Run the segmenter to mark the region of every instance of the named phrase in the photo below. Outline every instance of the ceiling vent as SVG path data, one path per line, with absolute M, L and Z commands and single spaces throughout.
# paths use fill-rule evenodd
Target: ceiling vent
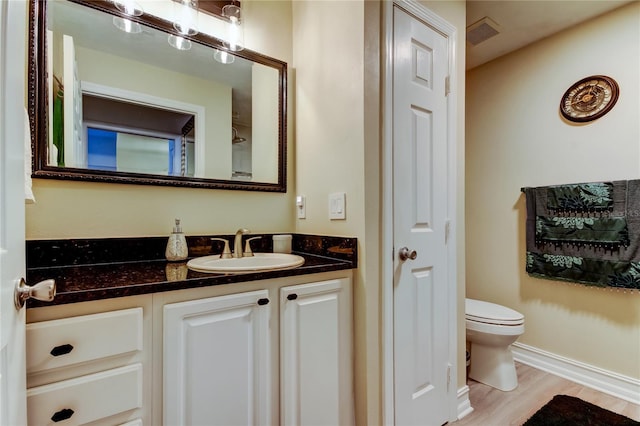
M 489 18 L 487 17 L 482 18 L 482 19 L 467 27 L 466 38 L 467 42 L 468 42 L 474 46 L 479 44 L 499 34 L 499 25 Z

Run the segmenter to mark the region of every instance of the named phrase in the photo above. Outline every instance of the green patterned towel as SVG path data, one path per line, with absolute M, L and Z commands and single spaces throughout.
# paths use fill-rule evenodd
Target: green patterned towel
M 527 263 L 526 270 L 530 275 L 545 278 L 574 282 L 601 287 L 610 287 L 634 289 L 640 289 L 640 262 L 616 261 L 570 256 L 533 253 L 527 252 Z
M 587 183 L 585 184 L 575 184 L 547 187 L 547 207 L 551 210 L 563 212 L 578 212 L 576 213 L 599 211 L 610 211 L 613 206 L 613 183 Z
M 563 244 L 568 243 L 580 245 L 587 245 L 597 247 L 603 247 L 612 250 L 629 244 L 629 234 L 625 217 L 605 217 L 601 218 L 591 217 L 579 217 L 575 216 L 565 217 L 552 216 L 554 217 L 537 216 L 536 221 L 536 243 L 546 243 Z
M 640 180 L 631 180 L 595 183 L 585 183 L 533 188 L 525 188 L 527 216 L 526 225 L 526 272 L 533 277 L 581 283 L 586 285 L 640 290 Z

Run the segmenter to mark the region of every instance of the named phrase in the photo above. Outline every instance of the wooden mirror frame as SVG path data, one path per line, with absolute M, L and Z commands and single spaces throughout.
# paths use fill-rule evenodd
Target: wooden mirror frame
M 126 184 L 151 185 L 274 192 L 286 192 L 287 184 L 286 180 L 287 158 L 286 152 L 287 132 L 286 124 L 287 116 L 287 63 L 247 49 L 232 53 L 236 56 L 274 68 L 278 71 L 278 108 L 278 162 L 277 183 L 253 182 L 192 177 L 169 176 L 124 172 L 118 172 L 54 166 L 47 165 L 47 155 L 48 137 L 47 118 L 49 109 L 47 96 L 46 31 L 47 26 L 46 17 L 47 0 L 29 0 L 29 50 L 28 73 L 28 109 L 30 124 L 32 157 L 32 178 L 39 178 Z M 109 0 L 67 0 L 115 16 L 123 17 L 163 32 L 178 35 L 171 22 L 147 14 L 137 17 L 124 16 Z M 182 36 L 202 45 L 215 49 L 226 50 L 221 40 L 205 34 L 199 33 L 194 36 Z

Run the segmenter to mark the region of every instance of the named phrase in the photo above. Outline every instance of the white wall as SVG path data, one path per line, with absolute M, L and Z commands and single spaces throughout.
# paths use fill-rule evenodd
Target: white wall
M 496 302 L 524 313 L 526 333 L 518 341 L 543 350 L 634 378 L 640 379 L 640 295 L 532 278 L 525 274 L 525 201 L 519 187 L 606 180 L 640 178 L 640 19 L 640 3 L 636 2 L 470 71 L 467 75 L 467 254 L 467 292 L 469 297 Z M 565 90 L 578 79 L 595 74 L 609 75 L 619 83 L 621 93 L 617 104 L 606 116 L 582 126 L 563 121 L 559 112 L 560 99 Z
M 76 182 L 56 180 L 33 179 L 36 204 L 26 205 L 26 239 L 88 238 L 168 235 L 171 231 L 174 217 L 181 217 L 184 231 L 188 234 L 229 233 L 243 226 L 255 232 L 291 232 L 294 226 L 294 205 L 292 188 L 287 194 L 238 191 L 198 189 Z M 246 14 L 245 44 L 249 48 L 290 63 L 292 59 L 291 16 L 291 6 L 290 2 L 263 0 L 249 0 L 241 2 Z M 288 154 L 289 165 L 288 184 L 290 189 L 293 185 L 293 168 L 291 164 L 292 155 Z M 293 152 L 295 144 L 290 129 L 288 135 L 289 153 Z M 159 0 L 149 0 L 158 5 Z M 289 94 L 293 84 L 290 79 Z M 269 211 L 270 215 L 264 215 L 263 211 Z M 163 0 L 171 5 L 171 0 Z

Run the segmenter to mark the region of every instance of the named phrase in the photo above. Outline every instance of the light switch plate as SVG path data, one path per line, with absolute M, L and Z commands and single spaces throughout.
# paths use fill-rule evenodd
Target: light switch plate
M 296 206 L 297 218 L 300 219 L 305 219 L 306 217 L 306 197 L 301 195 L 297 195 L 299 196 L 296 196 Z
M 346 193 L 340 192 L 336 193 L 329 194 L 329 219 L 334 220 L 342 220 L 346 219 Z

